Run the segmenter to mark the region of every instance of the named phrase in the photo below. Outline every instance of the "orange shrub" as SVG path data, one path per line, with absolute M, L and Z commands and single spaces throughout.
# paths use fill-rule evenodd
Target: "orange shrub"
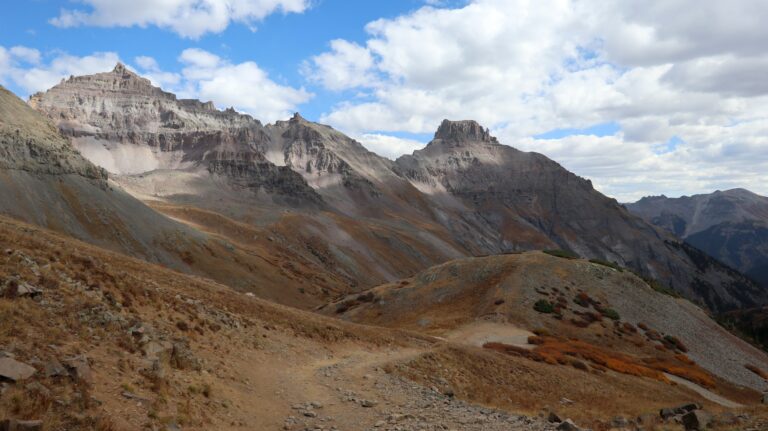
M 715 384 L 714 377 L 685 355 L 679 354 L 675 356 L 640 358 L 608 349 L 575 339 L 569 340 L 551 336 L 533 336 L 528 339 L 529 343 L 535 346 L 532 350 L 500 343 L 486 343 L 483 347 L 507 354 L 525 357 L 540 362 L 563 365 L 569 364 L 583 370 L 581 365 L 577 364 L 578 359 L 589 362 L 593 368 L 603 371 L 607 369 L 621 373 L 641 377 L 646 377 L 669 383 L 669 379 L 663 373 L 668 373 L 688 380 L 708 388 L 713 388 Z

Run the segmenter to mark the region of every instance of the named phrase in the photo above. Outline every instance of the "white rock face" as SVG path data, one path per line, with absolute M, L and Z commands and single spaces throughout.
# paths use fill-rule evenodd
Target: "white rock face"
M 270 143 L 270 136 L 259 121 L 231 110 L 219 111 L 209 102 L 205 103 L 194 100 L 180 100 L 174 95 L 151 85 L 150 81 L 129 71 L 119 63 L 111 72 L 70 78 L 46 92 L 33 95 L 28 103 L 55 121 L 63 133 L 71 137 L 74 144 L 88 159 L 120 177 L 140 175 L 150 172 L 207 171 L 211 176 L 222 175 L 230 179 L 233 186 L 250 189 L 254 195 L 276 195 L 283 202 L 290 201 L 296 204 L 318 205 L 322 198 L 289 168 L 275 165 L 265 157 L 263 151 Z M 151 195 L 157 181 L 157 174 L 153 184 L 132 181 L 131 185 L 138 193 Z M 202 185 L 203 189 L 176 190 L 181 194 L 194 195 L 210 188 Z
M 174 266 L 181 262 L 174 255 L 156 246 L 167 238 L 181 234 L 191 241 L 203 237 L 159 214 L 108 181 L 106 172 L 85 159 L 58 131 L 55 126 L 10 92 L 0 87 L 0 213 L 42 226 L 115 250 Z

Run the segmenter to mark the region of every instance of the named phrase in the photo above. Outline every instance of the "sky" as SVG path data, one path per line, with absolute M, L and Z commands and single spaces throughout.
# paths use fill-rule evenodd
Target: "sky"
M 51 87 L 67 76 L 110 71 L 119 60 L 160 87 L 184 97 L 211 100 L 220 108 L 233 107 L 267 123 L 287 118 L 294 112 L 337 128 L 389 159 L 414 151 L 428 143 L 442 119 L 474 119 L 490 129 L 504 145 L 545 154 L 577 174 L 591 179 L 598 190 L 625 203 L 650 195 L 680 196 L 741 187 L 768 196 L 768 78 L 768 2 L 761 0 L 425 0 L 18 0 L 6 3 L 0 21 L 0 83 L 23 98 Z

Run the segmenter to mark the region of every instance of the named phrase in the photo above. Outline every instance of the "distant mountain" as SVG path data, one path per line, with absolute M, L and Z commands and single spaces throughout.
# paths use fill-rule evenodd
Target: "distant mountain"
M 635 203 L 626 206 L 629 210 L 643 217 L 650 222 L 675 234 L 720 261 L 742 272 L 768 289 L 768 198 L 743 189 L 735 189 L 726 191 L 717 191 L 713 193 L 675 198 L 668 198 L 664 196 L 646 197 Z
M 691 298 L 698 298 L 714 309 L 723 309 L 754 301 L 764 301 L 765 292 L 761 292 L 741 276 L 633 215 L 616 202 L 595 190 L 590 181 L 576 176 L 542 154 L 522 152 L 501 144 L 475 121 L 444 121 L 432 141 L 423 149 L 397 159 L 395 169 L 436 202 L 447 202 L 447 195 L 461 204 L 450 204 L 455 208 L 465 208 L 453 222 L 454 230 L 459 239 L 488 242 L 492 250 L 500 252 L 548 248 L 559 248 L 571 250 L 583 256 L 614 262 L 632 268 L 645 276 L 658 279 Z M 460 231 L 460 226 L 472 226 L 464 236 Z
M 425 268 L 458 257 L 547 248 L 569 249 L 586 257 L 615 261 L 718 310 L 766 303 L 768 292 L 759 289 L 745 278 L 629 213 L 620 204 L 594 190 L 590 182 L 573 174 L 541 154 L 523 152 L 501 144 L 475 121 L 444 121 L 427 147 L 392 162 L 365 149 L 361 144 L 330 127 L 307 121 L 297 114 L 292 119 L 265 126 L 250 117 L 230 110 L 216 111 L 210 103 L 178 99 L 118 64 L 112 72 L 70 78 L 44 93 L 33 95 L 30 104 L 53 120 L 87 158 L 117 174 L 112 177 L 119 185 L 159 210 L 210 233 L 224 236 L 235 245 L 280 249 L 282 270 L 323 280 L 332 291 L 357 290 L 410 275 Z M 290 261 L 305 262 L 318 271 L 307 274 L 292 267 Z

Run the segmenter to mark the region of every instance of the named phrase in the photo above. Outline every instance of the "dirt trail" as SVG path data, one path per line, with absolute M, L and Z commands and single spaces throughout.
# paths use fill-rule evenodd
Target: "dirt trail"
M 446 334 L 445 338 L 453 342 L 481 347 L 486 343 L 491 342 L 497 342 L 524 348 L 531 349 L 533 346 L 528 343 L 528 338 L 536 334 L 508 323 L 500 323 L 477 321 L 461 327 Z
M 675 383 L 680 384 L 694 391 L 706 399 L 725 407 L 730 408 L 743 408 L 744 405 L 731 401 L 699 385 L 688 380 L 666 373 L 665 376 Z
M 400 429 L 452 429 L 497 431 L 513 429 L 529 431 L 550 430 L 551 426 L 538 420 L 465 403 L 432 388 L 427 388 L 385 372 L 385 367 L 412 359 L 430 351 L 435 346 L 429 345 L 422 348 L 415 347 L 372 350 L 365 350 L 357 346 L 347 346 L 336 350 L 327 358 L 305 364 L 290 371 L 290 380 L 294 386 L 291 392 L 298 397 L 292 404 L 292 410 L 283 422 L 286 429 L 315 429 L 320 425 L 328 429 L 351 430 L 390 429 L 396 426 Z

